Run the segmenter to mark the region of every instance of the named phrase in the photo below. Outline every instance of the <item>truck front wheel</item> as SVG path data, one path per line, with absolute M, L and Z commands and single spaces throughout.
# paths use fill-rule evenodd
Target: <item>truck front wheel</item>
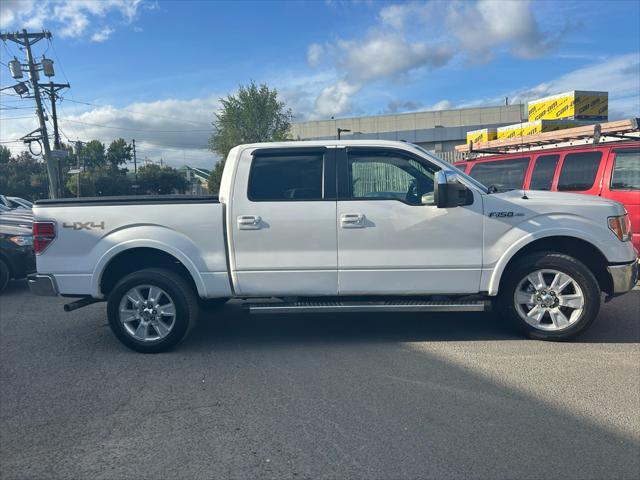
M 539 252 L 521 258 L 505 273 L 498 299 L 500 309 L 504 317 L 510 320 L 531 338 L 549 340 L 566 340 L 585 330 L 595 319 L 599 311 L 601 299 L 601 292 L 597 281 L 592 272 L 580 261 L 570 256 L 552 252 Z
M 117 284 L 108 296 L 107 313 L 111 329 L 118 339 L 128 347 L 141 353 L 156 353 L 169 350 L 182 340 L 193 325 L 198 315 L 198 302 L 194 291 L 187 281 L 179 275 L 167 269 L 144 269 L 127 276 Z

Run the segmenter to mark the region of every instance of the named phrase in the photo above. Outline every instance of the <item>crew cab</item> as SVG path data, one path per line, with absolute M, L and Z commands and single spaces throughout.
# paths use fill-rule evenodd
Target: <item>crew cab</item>
M 38 273 L 29 280 L 35 294 L 81 297 L 65 307 L 69 310 L 98 301 L 106 301 L 108 321 L 115 335 L 127 346 L 141 352 L 159 352 L 173 347 L 186 335 L 202 304 L 241 298 L 252 313 L 387 311 L 479 311 L 495 307 L 533 339 L 567 339 L 587 328 L 597 316 L 603 292 L 608 298 L 632 290 L 639 274 L 628 216 L 620 203 L 598 197 L 568 193 L 514 190 L 496 194 L 455 167 L 404 141 L 339 141 L 262 143 L 238 146 L 229 151 L 218 197 L 161 196 L 42 200 L 34 204 L 34 241 Z

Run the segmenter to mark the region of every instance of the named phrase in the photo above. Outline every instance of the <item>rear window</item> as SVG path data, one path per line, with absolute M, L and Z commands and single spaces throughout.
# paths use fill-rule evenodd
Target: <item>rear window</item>
M 533 190 L 551 190 L 554 175 L 560 156 L 558 155 L 543 155 L 545 156 L 540 156 L 536 159 L 530 182 L 529 188 Z
M 566 155 L 561 170 L 557 189 L 560 191 L 586 191 L 593 187 L 603 152 L 593 151 L 591 152 L 583 152 L 573 153 Z
M 640 190 L 640 150 L 634 150 L 630 151 L 619 151 L 615 153 L 615 161 L 610 186 L 611 190 Z
M 248 196 L 251 201 L 287 201 L 322 200 L 323 168 L 323 155 L 320 153 L 304 154 L 295 155 L 258 156 L 253 158 L 249 179 Z
M 470 175 L 488 187 L 494 187 L 499 191 L 511 190 L 522 188 L 526 172 L 530 159 L 527 157 L 513 159 L 484 162 L 475 164 L 470 171 Z

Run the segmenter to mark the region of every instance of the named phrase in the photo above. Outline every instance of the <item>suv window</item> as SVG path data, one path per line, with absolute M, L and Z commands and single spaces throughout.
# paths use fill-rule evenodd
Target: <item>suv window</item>
M 349 151 L 348 155 L 350 199 L 388 199 L 399 200 L 414 205 L 422 205 L 422 195 L 433 194 L 435 169 L 431 170 L 417 161 L 392 152 L 382 151 Z
M 536 159 L 530 182 L 529 188 L 533 190 L 551 190 L 551 188 L 555 172 L 560 156 L 558 155 L 543 155 L 545 156 L 540 156 Z
M 472 168 L 470 174 L 479 181 L 488 187 L 494 187 L 499 191 L 518 189 L 523 187 L 525 175 L 530 159 L 529 157 L 483 162 L 475 164 Z
M 296 154 L 257 156 L 253 158 L 249 177 L 248 198 L 252 201 L 284 201 L 321 200 L 323 196 L 323 155 L 319 153 Z
M 557 187 L 558 191 L 585 191 L 591 189 L 594 183 L 603 152 L 595 151 L 589 152 L 580 152 L 567 154 L 562 165 Z
M 612 174 L 610 188 L 613 190 L 640 190 L 640 150 L 632 150 L 628 151 L 619 151 L 615 152 L 615 159 L 614 168 Z

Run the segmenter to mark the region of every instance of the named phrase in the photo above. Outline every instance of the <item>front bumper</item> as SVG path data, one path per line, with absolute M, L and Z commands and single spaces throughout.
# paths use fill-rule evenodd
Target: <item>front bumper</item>
M 635 286 L 638 279 L 638 261 L 634 261 L 628 264 L 616 265 L 607 266 L 608 271 L 612 281 L 613 291 L 612 296 L 620 295 L 632 290 Z
M 33 294 L 41 296 L 56 296 L 59 294 L 55 278 L 51 275 L 37 274 L 29 275 L 28 280 L 28 284 L 30 289 Z

